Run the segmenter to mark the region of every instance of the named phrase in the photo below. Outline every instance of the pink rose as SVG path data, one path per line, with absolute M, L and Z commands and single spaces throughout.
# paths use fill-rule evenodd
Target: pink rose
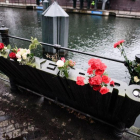
M 98 67 L 98 68 L 95 72 L 96 75 L 102 75 L 106 69 L 107 67 L 104 63 L 100 63 L 100 67 Z
M 115 85 L 114 81 L 111 81 L 110 84 L 110 86 L 115 86 Z
M 65 58 L 63 57 L 61 57 L 61 59 L 64 63 L 65 62 Z
M 102 80 L 101 76 L 98 75 L 90 78 L 89 77 L 89 82 L 91 86 L 96 85 L 100 85 L 102 81 Z
M 109 91 L 110 90 L 106 87 L 101 87 L 100 92 L 102 95 L 108 93 Z
M 114 44 L 114 48 L 118 47 L 120 44 L 119 42 L 118 42 Z
M 91 65 L 91 68 L 94 70 L 99 69 L 99 68 L 101 64 L 101 60 L 99 59 L 94 59 L 94 61 Z
M 103 75 L 102 78 L 102 82 L 106 83 L 107 85 L 109 83 L 111 79 L 107 76 Z
M 120 40 L 120 41 L 117 42 L 121 44 L 125 42 L 124 40 Z
M 93 74 L 93 70 L 90 66 L 87 71 L 87 73 L 90 74 L 88 75 Z
M 76 83 L 77 85 L 81 85 L 81 86 L 85 85 L 84 80 L 86 79 L 84 77 L 80 76 L 78 76 L 77 79 Z

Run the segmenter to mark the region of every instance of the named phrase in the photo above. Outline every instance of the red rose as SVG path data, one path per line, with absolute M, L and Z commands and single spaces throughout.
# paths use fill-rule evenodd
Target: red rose
M 119 42 L 118 42 L 114 44 L 114 48 L 118 47 L 120 44 Z
M 93 70 L 90 66 L 87 71 L 87 73 L 90 74 L 88 75 L 93 74 Z
M 77 79 L 76 83 L 77 85 L 81 85 L 81 86 L 85 85 L 84 80 L 85 78 L 81 76 L 78 76 Z
M 4 48 L 4 44 L 2 43 L 0 43 L 0 50 L 2 50 Z
M 101 87 L 100 92 L 102 95 L 108 93 L 109 91 L 110 90 L 106 87 Z
M 106 83 L 107 85 L 109 83 L 111 79 L 107 76 L 103 75 L 102 78 L 102 82 Z
M 93 85 L 93 90 L 97 91 L 101 89 L 101 86 L 99 85 Z
M 115 86 L 115 85 L 114 81 L 111 81 L 110 84 L 110 86 Z
M 13 52 L 12 51 L 9 55 L 10 58 L 12 59 L 16 59 L 16 54 Z
M 94 59 L 93 63 L 91 64 L 91 68 L 94 70 L 99 69 L 101 64 L 101 60 L 99 59 Z
M 61 59 L 64 63 L 65 62 L 65 58 L 63 57 L 61 57 Z
M 102 81 L 102 80 L 101 76 L 97 75 L 98 76 L 95 76 L 91 78 L 89 78 L 89 82 L 91 86 L 96 85 L 100 85 Z

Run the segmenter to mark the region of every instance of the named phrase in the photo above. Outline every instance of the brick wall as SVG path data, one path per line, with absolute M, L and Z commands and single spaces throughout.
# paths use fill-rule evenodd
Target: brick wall
M 140 12 L 140 0 L 110 0 L 111 2 L 110 1 L 111 5 L 110 3 L 110 9 L 115 10 L 129 11 L 132 10 L 130 11 L 135 11 L 136 13 L 136 11 Z

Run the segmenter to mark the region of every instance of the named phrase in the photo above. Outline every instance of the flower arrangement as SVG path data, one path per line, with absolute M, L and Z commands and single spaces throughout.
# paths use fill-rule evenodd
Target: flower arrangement
M 118 42 L 114 44 L 114 48 L 118 48 L 120 50 L 121 54 L 124 58 L 126 62 L 125 66 L 126 66 L 131 77 L 130 78 L 130 84 L 140 84 L 140 63 L 137 63 L 136 60 L 130 61 L 132 60 L 128 60 L 127 56 L 124 49 L 123 44 L 125 41 L 123 40 L 122 40 L 118 41 Z
M 21 64 L 24 65 L 29 65 L 33 67 L 35 67 L 34 63 L 33 65 L 34 61 L 34 54 L 30 52 L 32 51 L 30 50 L 37 48 L 38 45 L 41 45 L 36 38 L 32 38 L 31 36 L 31 44 L 29 45 L 29 49 L 18 48 L 16 47 L 12 49 L 11 48 L 11 53 L 9 55 L 10 59 L 14 59 L 12 60 L 17 61 Z
M 68 76 L 68 71 L 69 69 L 74 67 L 75 66 L 75 62 L 71 60 L 65 60 L 65 59 L 63 56 L 60 61 L 59 59 L 56 63 L 57 66 L 60 71 L 60 73 L 61 75 L 66 77 L 67 79 L 69 75 Z
M 111 80 L 107 75 L 105 72 L 105 71 L 107 67 L 104 63 L 102 63 L 100 59 L 95 59 L 93 58 L 89 60 L 88 63 L 90 67 L 87 70 L 88 76 L 89 74 L 88 78 L 88 82 L 93 89 L 93 90 L 98 91 L 103 95 L 104 94 L 108 93 L 109 91 L 108 87 L 107 89 L 107 84 L 111 83 L 109 84 L 112 86 L 114 86 L 114 81 L 111 81 Z M 79 76 L 77 78 L 76 84 L 77 82 L 77 85 L 81 85 L 81 86 L 85 85 L 85 77 Z

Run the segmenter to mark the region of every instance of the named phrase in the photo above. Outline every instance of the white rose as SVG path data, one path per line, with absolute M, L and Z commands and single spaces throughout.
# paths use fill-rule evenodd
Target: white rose
M 140 78 L 139 80 L 137 76 L 134 76 L 134 80 L 136 83 L 140 81 Z
M 4 47 L 5 51 L 7 48 L 8 47 Z
M 20 49 L 19 53 L 21 54 L 19 55 L 24 55 L 22 54 L 26 53 L 26 49 Z
M 64 62 L 62 60 L 58 60 L 56 64 L 58 67 L 63 67 L 64 66 Z
M 23 60 L 26 60 L 27 58 L 27 54 L 25 52 L 22 56 Z

